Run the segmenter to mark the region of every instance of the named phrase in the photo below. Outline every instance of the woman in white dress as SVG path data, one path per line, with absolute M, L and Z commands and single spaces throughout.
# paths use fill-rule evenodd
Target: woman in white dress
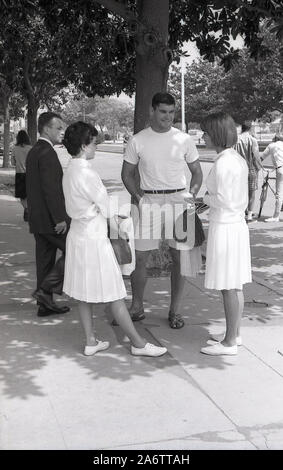
M 213 355 L 237 355 L 237 346 L 241 345 L 240 324 L 244 303 L 243 284 L 251 282 L 251 265 L 249 233 L 245 218 L 245 211 L 248 201 L 248 168 L 246 162 L 232 147 L 237 141 L 237 133 L 235 124 L 231 116 L 220 112 L 210 115 L 204 119 L 202 126 L 206 147 L 216 149 L 217 157 L 206 181 L 207 191 L 203 199 L 206 204 L 210 206 L 208 239 L 207 246 L 205 284 L 205 288 L 220 290 L 222 294 L 226 321 L 226 331 L 224 335 L 215 335 L 211 337 L 213 344 L 201 349 L 202 353 Z
M 93 168 L 91 162 L 95 154 L 97 130 L 92 126 L 83 122 L 78 122 L 69 126 L 66 130 L 63 142 L 72 157 L 72 159 L 63 176 L 63 187 L 67 212 L 72 220 L 66 243 L 66 252 L 65 273 L 63 290 L 68 295 L 78 301 L 78 306 L 81 322 L 86 338 L 85 355 L 92 355 L 109 347 L 109 341 L 98 341 L 95 337 L 93 324 L 92 311 L 93 306 L 98 303 L 109 303 L 115 320 L 119 324 L 131 341 L 131 353 L 135 355 L 160 356 L 167 352 L 166 348 L 156 346 L 146 342 L 136 331 L 124 302 L 126 292 L 121 272 L 110 241 L 107 235 L 107 218 L 111 229 L 119 231 L 120 236 L 125 238 L 126 234 L 120 231 L 115 218 L 111 213 L 109 200 L 106 189 L 97 173 Z

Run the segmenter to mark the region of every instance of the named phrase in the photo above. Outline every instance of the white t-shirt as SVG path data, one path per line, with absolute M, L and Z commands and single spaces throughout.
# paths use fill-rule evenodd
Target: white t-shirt
M 278 171 L 283 174 L 283 142 L 281 141 L 278 141 L 270 143 L 261 155 L 262 159 L 264 159 L 268 156 L 271 156 L 273 164 L 276 168 L 280 167 Z
M 186 188 L 185 163 L 191 163 L 195 161 L 199 158 L 198 152 L 195 144 L 192 138 L 187 134 L 173 127 L 167 132 L 162 133 L 156 132 L 150 127 L 141 131 L 132 137 L 127 146 L 124 158 L 126 162 L 136 165 L 138 164 L 141 182 L 141 189 L 146 190 L 175 189 Z

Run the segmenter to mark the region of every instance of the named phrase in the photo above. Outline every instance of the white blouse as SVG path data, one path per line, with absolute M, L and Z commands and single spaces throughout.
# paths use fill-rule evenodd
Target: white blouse
M 209 174 L 206 181 L 207 190 L 209 194 L 204 196 L 203 200 L 210 208 L 209 217 L 210 221 L 225 223 L 236 223 L 244 220 L 245 213 L 248 203 L 248 167 L 246 162 L 234 149 L 230 148 L 219 153 Z
M 76 220 L 80 219 L 86 221 L 95 217 L 100 212 L 105 218 L 112 217 L 114 214 L 111 210 L 109 197 L 100 177 L 97 172 L 93 169 L 91 160 L 88 161 L 80 158 L 72 159 L 63 176 L 63 189 L 65 197 L 66 210 L 68 214 L 72 219 Z

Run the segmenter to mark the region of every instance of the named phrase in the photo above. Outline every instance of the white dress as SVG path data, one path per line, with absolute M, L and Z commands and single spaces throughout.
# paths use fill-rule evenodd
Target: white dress
M 204 202 L 210 206 L 209 219 L 209 226 L 206 259 L 205 287 L 218 290 L 241 289 L 244 284 L 252 281 L 251 272 L 251 263 L 249 233 L 248 227 L 245 221 L 245 212 L 248 202 L 248 168 L 244 159 L 233 149 L 229 148 L 219 154 L 207 178 L 206 183 L 209 195 L 204 195 Z
M 63 188 L 67 212 L 72 220 L 66 243 L 66 258 L 63 291 L 71 297 L 81 301 L 92 303 L 109 302 L 124 298 L 126 296 L 126 292 L 120 268 L 118 264 L 110 241 L 107 236 L 107 217 L 111 216 L 108 194 L 99 176 L 93 168 L 89 160 L 79 159 L 72 159 L 63 176 Z

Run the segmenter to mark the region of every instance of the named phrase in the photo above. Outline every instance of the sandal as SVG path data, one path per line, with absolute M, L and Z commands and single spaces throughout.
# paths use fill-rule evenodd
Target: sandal
M 169 314 L 168 318 L 169 326 L 173 329 L 179 329 L 183 327 L 184 327 L 185 323 L 181 315 L 170 311 Z
M 141 310 L 132 314 L 132 316 L 130 313 L 131 319 L 134 323 L 136 321 L 140 321 L 146 318 L 145 317 L 145 316 L 143 308 Z M 118 324 L 114 319 L 111 324 L 113 326 L 118 326 Z
M 133 322 L 137 321 L 141 321 L 141 320 L 145 319 L 145 316 L 143 308 L 140 311 L 136 312 L 131 315 L 131 318 Z

